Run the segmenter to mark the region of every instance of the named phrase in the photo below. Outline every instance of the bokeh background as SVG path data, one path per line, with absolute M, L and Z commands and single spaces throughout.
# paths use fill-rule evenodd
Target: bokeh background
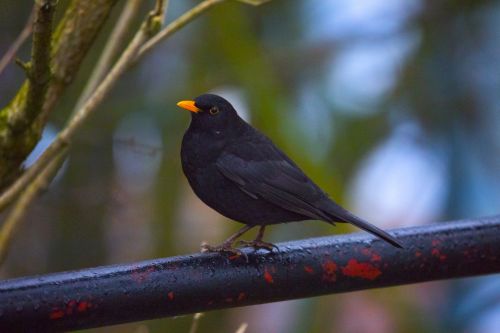
M 168 40 L 127 73 L 78 136 L 65 167 L 48 190 L 32 208 L 0 272 L 1 279 L 196 252 L 203 240 L 217 244 L 240 226 L 210 210 L 194 196 L 181 171 L 179 155 L 181 139 L 190 117 L 174 103 L 210 91 L 226 96 L 251 123 L 266 133 L 335 199 L 364 218 L 384 228 L 416 225 L 499 213 L 500 200 L 500 2 L 483 0 L 361 0 L 274 0 L 261 7 L 251 7 L 232 1 L 220 5 Z M 382 332 L 498 332 L 500 325 L 500 276 L 474 278 L 328 296 L 206 313 L 197 332 L 234 332 L 243 321 L 249 324 L 247 332 Z M 27 163 L 43 150 L 66 121 L 124 2 L 120 1 L 73 85 L 52 115 L 41 142 Z M 32 1 L 2 0 L 0 4 L 0 53 L 4 52 L 25 24 Z M 353 231 L 346 226 L 334 228 L 319 222 L 307 222 L 271 227 L 266 239 L 273 242 Z M 91 330 L 95 332 L 188 332 L 192 315 Z M 23 71 L 12 65 L 0 76 L 0 104 L 7 103 L 23 81 Z M 167 21 L 171 21 L 198 1 L 171 0 Z M 137 14 L 137 24 L 152 3 L 144 0 L 143 12 Z M 18 55 L 23 59 L 29 58 L 29 42 Z M 63 8 L 68 0 L 59 0 Z

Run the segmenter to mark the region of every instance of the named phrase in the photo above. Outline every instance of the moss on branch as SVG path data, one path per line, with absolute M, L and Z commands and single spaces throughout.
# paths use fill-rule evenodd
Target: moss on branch
M 106 20 L 113 6 L 118 0 L 75 0 L 70 4 L 56 30 L 52 32 L 52 22 L 57 0 L 36 0 L 33 33 L 32 58 L 27 67 L 27 79 L 9 104 L 0 111 L 0 188 L 3 188 L 11 182 L 19 172 L 21 164 L 39 140 L 48 116 L 55 106 L 65 89 L 73 80 L 86 54 Z

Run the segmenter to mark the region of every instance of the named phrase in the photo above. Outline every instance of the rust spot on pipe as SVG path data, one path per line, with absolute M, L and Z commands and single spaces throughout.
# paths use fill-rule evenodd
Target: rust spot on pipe
M 60 309 L 55 309 L 49 314 L 49 318 L 53 320 L 60 319 L 64 316 L 64 311 Z
M 325 281 L 330 282 L 334 282 L 336 281 L 336 277 L 337 267 L 336 263 L 331 260 L 327 259 L 322 265 L 323 273 L 322 279 Z
M 77 303 L 76 300 L 70 300 L 67 304 L 66 309 L 66 313 L 67 315 L 71 315 L 73 312 L 73 310 Z
M 79 312 L 84 312 L 91 308 L 91 303 L 87 301 L 82 301 L 78 303 L 77 310 Z
M 433 248 L 431 253 L 433 257 L 437 258 L 442 261 L 445 261 L 447 258 L 447 256 L 441 253 L 439 249 L 435 248 Z
M 351 259 L 346 266 L 342 268 L 342 273 L 347 276 L 352 277 L 357 277 L 370 280 L 374 280 L 383 273 L 377 268 L 370 263 L 360 263 L 355 259 Z
M 314 269 L 310 266 L 306 266 L 308 265 L 304 266 L 304 271 L 309 274 L 314 274 Z
M 274 280 L 272 274 L 269 272 L 267 268 L 265 268 L 264 273 L 264 278 L 266 282 L 270 284 L 274 283 Z
M 382 257 L 377 253 L 371 249 L 367 248 L 363 248 L 360 252 L 369 257 L 370 257 L 370 261 L 374 262 L 378 262 L 382 260 Z

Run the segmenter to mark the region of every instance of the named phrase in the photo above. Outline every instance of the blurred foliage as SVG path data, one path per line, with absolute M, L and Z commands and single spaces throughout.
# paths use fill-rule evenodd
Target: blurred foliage
M 179 32 L 126 74 L 96 115 L 78 137 L 65 170 L 32 210 L 1 271 L 3 278 L 44 273 L 114 263 L 117 259 L 124 262 L 196 251 L 201 240 L 217 243 L 239 226 L 213 214 L 193 197 L 182 174 L 179 158 L 180 142 L 190 116 L 176 109 L 175 102 L 213 90 L 228 94 L 248 108 L 252 124 L 268 135 L 332 196 L 345 205 L 353 204 L 346 195 L 359 175 L 359 166 L 369 169 L 376 152 L 405 123 L 417 127 L 416 144 L 436 154 L 443 170 L 443 204 L 430 214 L 434 220 L 475 216 L 498 212 L 500 156 L 500 113 L 498 98 L 500 87 L 500 4 L 492 1 L 378 1 L 360 2 L 317 0 L 308 2 L 275 0 L 258 7 L 249 7 L 236 1 L 227 2 L 212 10 Z M 460 302 L 464 293 L 457 285 L 434 283 L 429 285 L 394 288 L 207 313 L 200 321 L 199 332 L 234 332 L 242 322 L 249 322 L 248 332 L 349 332 L 362 331 L 379 332 L 424 332 L 455 331 L 457 318 L 447 310 L 452 302 Z M 337 74 L 346 68 L 341 61 L 354 47 L 365 46 L 365 61 L 377 57 L 368 51 L 395 38 L 410 45 L 395 65 L 386 54 L 382 58 L 394 71 L 349 76 L 351 91 L 341 84 Z M 51 118 L 54 127 L 63 126 L 116 18 L 117 8 L 74 82 Z M 0 53 L 15 38 L 30 10 L 31 1 L 0 2 Z M 191 315 L 93 330 L 97 332 L 189 332 Z M 331 226 L 308 222 L 272 227 L 267 237 L 272 241 L 332 234 Z M 5 105 L 22 81 L 23 73 L 12 65 L 0 78 L 0 101 Z M 117 138 L 117 128 L 131 114 L 153 123 L 150 128 Z M 172 0 L 167 17 L 169 22 L 197 2 Z M 394 83 L 370 100 L 351 90 L 379 89 L 388 78 Z M 369 188 L 374 197 L 383 196 L 386 178 L 381 178 L 375 187 Z M 386 8 L 375 21 L 367 14 L 378 5 Z M 162 135 L 161 142 L 149 141 L 145 138 L 157 129 Z M 140 185 L 148 172 L 154 177 L 151 185 Z M 414 200 L 428 184 L 424 174 Z M 147 172 L 146 167 L 154 164 L 159 160 L 159 168 Z M 391 223 L 396 226 L 406 216 L 396 216 Z M 27 55 L 30 47 L 25 44 L 19 56 Z M 368 219 L 377 217 L 382 211 L 371 211 Z M 348 226 L 339 226 L 334 232 L 347 232 Z M 356 58 L 347 65 L 360 66 Z M 116 158 L 125 150 L 128 158 Z M 400 194 L 409 190 L 401 183 Z M 471 318 L 461 329 L 467 331 Z M 403 49 L 400 42 L 394 48 Z

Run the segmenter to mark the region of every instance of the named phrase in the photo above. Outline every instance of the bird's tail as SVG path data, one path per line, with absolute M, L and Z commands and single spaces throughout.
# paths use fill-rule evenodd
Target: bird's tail
M 365 221 L 339 206 L 335 205 L 328 213 L 328 215 L 332 216 L 332 222 L 345 222 L 350 223 L 380 238 L 394 246 L 399 248 L 403 248 L 403 245 L 401 243 L 388 233 L 377 227 Z

